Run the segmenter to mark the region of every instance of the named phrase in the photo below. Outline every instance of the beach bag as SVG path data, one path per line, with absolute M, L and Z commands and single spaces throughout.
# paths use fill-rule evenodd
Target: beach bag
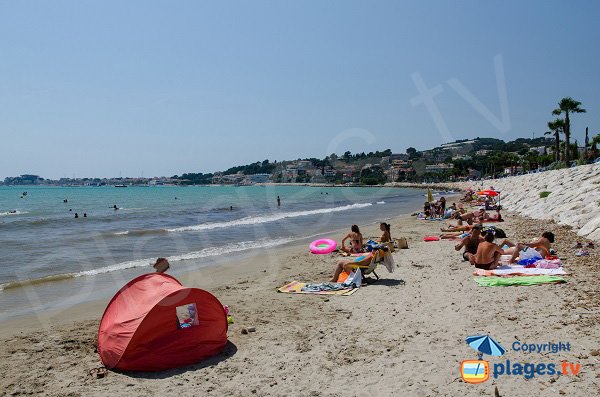
M 347 279 L 344 281 L 343 286 L 352 286 L 353 288 L 357 288 L 361 286 L 362 280 L 362 273 L 360 268 L 357 269 L 351 272 Z
M 402 238 L 397 239 L 398 247 L 400 249 L 408 249 L 408 246 L 407 241 L 405 237 L 400 237 Z

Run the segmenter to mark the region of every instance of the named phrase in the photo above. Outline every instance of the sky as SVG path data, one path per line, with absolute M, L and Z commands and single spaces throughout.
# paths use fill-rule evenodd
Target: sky
M 460 138 L 493 137 L 506 140 L 543 135 L 559 100 L 568 95 L 580 101 L 588 113 L 572 116 L 572 136 L 581 142 L 587 125 L 592 136 L 600 131 L 600 52 L 599 1 L 524 1 L 201 1 L 0 1 L 0 178 L 28 173 L 49 177 L 169 176 L 189 172 L 212 172 L 267 159 L 273 161 L 388 149 L 398 154 L 411 146 L 421 150 Z

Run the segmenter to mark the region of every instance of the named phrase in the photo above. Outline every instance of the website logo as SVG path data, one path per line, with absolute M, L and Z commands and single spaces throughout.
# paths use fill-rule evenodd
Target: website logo
M 502 357 L 506 351 L 501 345 L 488 335 L 482 336 L 470 336 L 466 338 L 467 344 L 478 352 L 477 360 L 465 360 L 460 363 L 461 376 L 464 382 L 475 384 L 486 382 L 492 375 L 495 380 L 501 376 L 521 376 L 528 380 L 536 376 L 552 375 L 565 376 L 578 376 L 581 369 L 581 364 L 562 360 L 561 362 L 520 362 L 509 359 L 491 364 L 483 359 L 483 355 Z M 571 342 L 524 343 L 517 339 L 511 345 L 513 352 L 522 353 L 556 354 L 565 351 L 571 351 Z
M 484 354 L 496 356 L 502 356 L 506 350 L 501 345 L 488 335 L 482 336 L 469 336 L 466 340 L 467 344 L 478 352 L 478 360 L 465 360 L 461 362 L 460 368 L 463 381 L 474 384 L 481 383 L 487 381 L 490 375 L 489 362 L 482 359 Z

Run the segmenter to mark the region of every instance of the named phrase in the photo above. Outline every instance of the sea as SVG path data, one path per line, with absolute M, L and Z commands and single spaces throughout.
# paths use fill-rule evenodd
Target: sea
M 307 243 L 318 237 L 329 237 L 339 241 L 352 224 L 365 225 L 384 221 L 392 217 L 411 212 L 421 206 L 424 200 L 424 190 L 387 187 L 368 188 L 354 187 L 256 186 L 152 186 L 119 188 L 114 186 L 86 187 L 0 186 L 0 303 L 0 321 L 17 316 L 67 307 L 87 301 L 109 297 L 128 281 L 139 275 L 153 270 L 150 264 L 158 257 L 167 257 L 171 264 L 170 274 L 175 275 L 226 261 L 235 261 L 242 256 L 275 251 L 283 245 Z

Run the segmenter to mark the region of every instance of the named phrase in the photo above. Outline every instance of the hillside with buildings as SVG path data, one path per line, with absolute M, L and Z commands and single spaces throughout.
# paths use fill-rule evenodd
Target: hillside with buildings
M 309 158 L 278 162 L 266 160 L 246 165 L 235 166 L 227 170 L 210 173 L 186 173 L 169 177 L 139 178 L 62 178 L 58 180 L 45 179 L 35 175 L 27 175 L 5 178 L 4 185 L 40 185 L 85 186 L 122 185 L 128 186 L 143 185 L 191 185 L 214 184 L 249 185 L 260 183 L 305 183 L 378 185 L 390 182 L 440 182 L 516 175 L 535 170 L 561 168 L 566 166 L 556 154 L 554 139 L 542 137 L 533 139 L 520 138 L 509 142 L 493 138 L 480 138 L 451 142 L 431 149 L 419 151 L 411 147 L 404 153 L 393 153 L 391 149 L 366 153 L 352 153 L 348 151 L 340 155 L 332 154 L 323 159 Z M 596 145 L 599 135 L 588 145 L 579 148 L 576 143 L 571 146 L 571 166 L 576 162 L 582 164 L 590 162 L 599 155 Z

